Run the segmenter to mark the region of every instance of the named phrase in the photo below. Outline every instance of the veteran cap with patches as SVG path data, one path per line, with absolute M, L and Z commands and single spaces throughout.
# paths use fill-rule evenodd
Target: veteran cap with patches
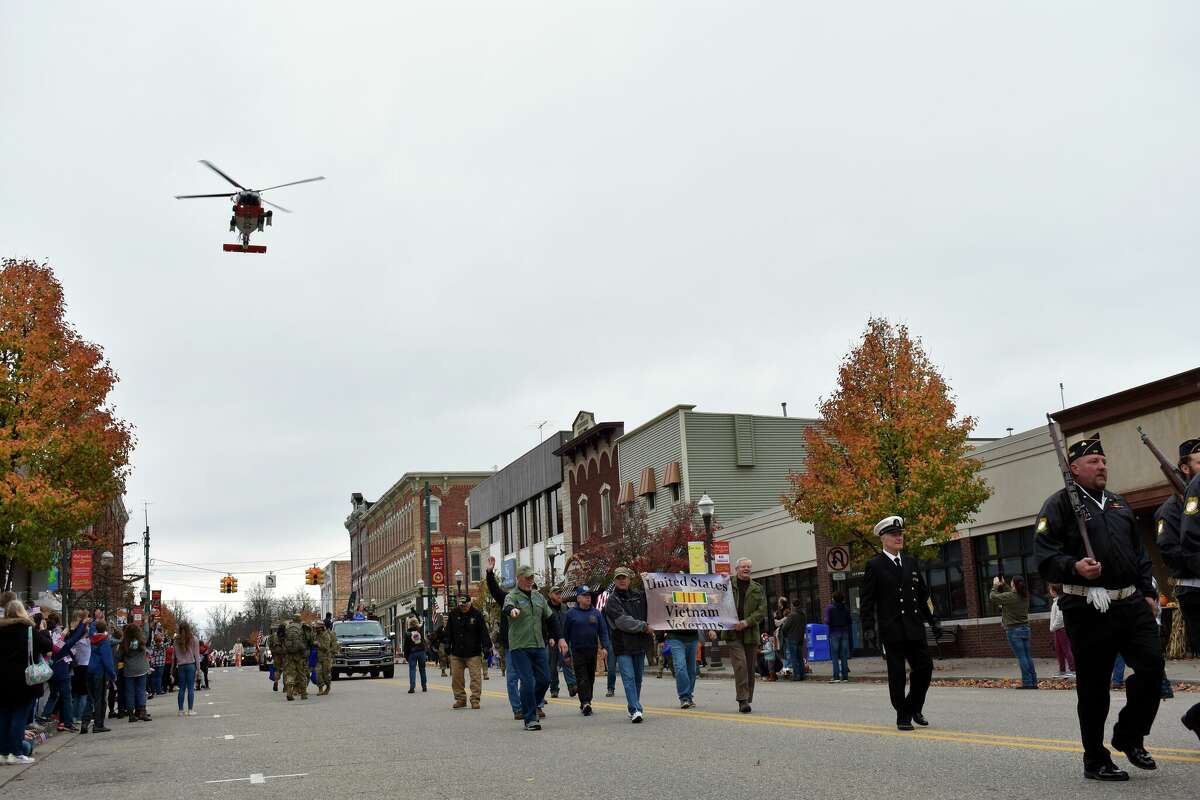
M 634 574 L 632 570 L 626 567 L 620 567 L 615 570 L 614 575 L 614 579 L 622 577 L 632 578 Z
M 1090 436 L 1084 438 L 1071 445 L 1068 449 L 1068 461 L 1072 462 L 1085 456 L 1096 455 L 1104 456 L 1104 452 L 1100 440 L 1099 433 L 1095 433 Z
M 1193 438 L 1181 443 L 1179 447 L 1179 459 L 1181 462 L 1187 459 L 1191 454 L 1200 454 L 1200 439 Z
M 528 565 L 520 565 L 516 571 L 516 576 L 519 577 L 525 578 L 534 576 L 535 572 L 532 566 Z

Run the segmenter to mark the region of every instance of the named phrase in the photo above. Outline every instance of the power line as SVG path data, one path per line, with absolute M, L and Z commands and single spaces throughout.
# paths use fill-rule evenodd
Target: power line
M 166 559 L 156 558 L 152 559 L 152 563 L 161 563 L 218 574 L 225 574 L 231 572 L 254 575 L 258 574 L 265 575 L 274 572 L 284 572 L 303 568 L 307 564 L 334 559 L 341 555 L 349 554 L 349 549 L 334 555 L 316 559 L 307 559 L 294 564 L 289 563 L 276 569 L 263 571 L 230 569 L 221 570 L 195 564 L 171 561 Z M 211 563 L 223 563 L 230 564 L 243 562 L 207 562 Z

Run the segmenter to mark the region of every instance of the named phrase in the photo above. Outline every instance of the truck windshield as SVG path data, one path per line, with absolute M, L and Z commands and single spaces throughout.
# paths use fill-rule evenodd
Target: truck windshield
M 334 630 L 338 638 L 359 637 L 381 637 L 385 635 L 379 622 L 372 620 L 352 621 L 335 623 Z

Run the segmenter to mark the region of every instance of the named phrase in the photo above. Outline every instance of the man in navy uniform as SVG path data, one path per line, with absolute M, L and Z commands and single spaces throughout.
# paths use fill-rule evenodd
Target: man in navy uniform
M 1067 457 L 1085 513 L 1087 532 L 1095 557 L 1088 557 L 1066 489 L 1061 489 L 1045 501 L 1036 523 L 1035 558 L 1044 581 L 1063 585 L 1059 603 L 1076 662 L 1077 707 L 1084 750 L 1084 776 L 1092 780 L 1128 781 L 1128 773 L 1116 767 L 1102 741 L 1109 708 L 1110 679 L 1118 653 L 1135 672 L 1126 679 L 1126 702 L 1113 729 L 1111 744 L 1140 769 L 1153 770 L 1157 765 L 1142 744 L 1153 723 L 1159 705 L 1164 666 L 1156 620 L 1157 596 L 1149 558 L 1136 527 L 1134 515 L 1123 498 L 1106 490 L 1107 464 L 1098 433 L 1069 446 Z
M 1191 439 L 1181 444 L 1179 468 L 1188 481 L 1183 501 L 1173 495 L 1156 513 L 1159 548 L 1175 580 L 1179 611 L 1183 614 L 1189 646 L 1193 653 L 1200 653 L 1200 439 Z M 1200 703 L 1195 703 L 1182 718 L 1183 725 L 1200 737 Z
M 929 724 L 922 712 L 933 669 L 927 646 L 924 626 L 927 621 L 938 636 L 940 629 L 930 610 L 928 590 L 915 558 L 902 555 L 904 540 L 904 520 L 898 516 L 890 516 L 875 524 L 874 532 L 881 540 L 884 551 L 867 562 L 861 586 L 860 611 L 864 639 L 871 648 L 882 644 L 887 665 L 890 698 L 897 715 L 897 729 L 905 731 L 914 730 L 913 723 L 924 726 Z M 906 661 L 911 670 L 911 683 L 906 696 Z

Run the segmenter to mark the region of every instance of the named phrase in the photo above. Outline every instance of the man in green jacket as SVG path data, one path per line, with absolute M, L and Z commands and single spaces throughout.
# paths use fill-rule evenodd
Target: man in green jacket
M 508 669 L 513 670 L 518 680 L 522 717 L 525 730 L 535 731 L 542 729 L 539 720 L 545 716 L 541 709 L 550 683 L 547 652 L 542 630 L 545 623 L 550 638 L 557 640 L 560 636 L 554 616 L 546 598 L 534 588 L 534 569 L 528 565 L 521 565 L 516 571 L 516 587 L 506 595 L 502 610 L 508 617 Z
M 740 713 L 751 713 L 755 679 L 755 668 L 760 640 L 759 628 L 766 614 L 767 604 L 762 586 L 751 579 L 752 563 L 749 558 L 740 558 L 735 565 L 736 576 L 730 587 L 734 594 L 738 619 L 734 631 L 727 631 L 724 635 L 725 641 L 730 643 L 729 656 L 733 666 L 736 696 Z

